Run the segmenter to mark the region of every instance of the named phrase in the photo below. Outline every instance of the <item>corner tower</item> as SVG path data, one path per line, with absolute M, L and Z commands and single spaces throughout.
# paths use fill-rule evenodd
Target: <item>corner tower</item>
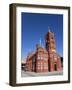
M 61 59 L 60 55 L 56 52 L 56 46 L 54 34 L 55 33 L 51 32 L 50 27 L 48 31 L 50 32 L 47 32 L 45 39 L 46 43 L 45 44 L 46 49 L 48 53 L 48 71 L 61 71 L 62 70 Z

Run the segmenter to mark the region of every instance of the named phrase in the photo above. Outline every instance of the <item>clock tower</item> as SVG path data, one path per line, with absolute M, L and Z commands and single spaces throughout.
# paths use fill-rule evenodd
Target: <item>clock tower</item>
M 55 40 L 54 33 L 51 32 L 49 28 L 49 31 L 46 35 L 46 50 L 50 52 L 56 52 L 56 47 Z
M 55 33 L 51 32 L 50 27 L 49 30 L 47 31 L 50 31 L 46 34 L 45 41 L 46 41 L 45 46 L 48 53 L 48 71 L 58 71 L 62 70 L 61 61 L 61 57 L 60 56 L 56 51 L 56 46 L 54 34 Z

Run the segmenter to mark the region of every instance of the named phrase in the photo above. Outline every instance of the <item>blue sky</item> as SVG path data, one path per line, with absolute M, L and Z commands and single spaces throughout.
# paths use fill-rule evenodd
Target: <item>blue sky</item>
M 36 47 L 36 44 L 38 44 L 40 40 L 41 37 L 41 42 L 43 47 L 45 47 L 45 36 L 48 31 L 48 27 L 50 27 L 51 31 L 54 32 L 55 36 L 56 44 L 56 49 L 58 53 L 62 56 L 63 56 L 63 15 L 53 14 L 40 14 L 36 13 L 38 14 L 34 13 L 26 13 L 22 12 L 21 17 L 22 26 L 21 27 L 21 35 L 22 33 L 21 38 L 21 57 L 22 59 L 26 57 L 27 56 L 29 52 L 34 51 L 35 51 Z

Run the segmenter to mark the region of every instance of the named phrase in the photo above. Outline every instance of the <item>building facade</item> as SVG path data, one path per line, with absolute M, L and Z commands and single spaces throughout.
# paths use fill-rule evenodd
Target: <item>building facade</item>
M 38 45 L 36 48 L 36 52 L 35 53 L 31 53 L 28 55 L 26 63 L 27 71 L 40 72 L 47 72 L 48 70 L 48 53 L 45 49 Z
M 36 51 L 36 72 L 47 72 L 48 70 L 48 51 L 47 53 L 46 49 L 42 48 L 41 46 L 37 46 Z
M 57 71 L 61 71 L 62 69 L 61 59 L 60 55 L 56 52 L 56 47 L 54 33 L 53 33 L 50 31 L 46 34 L 45 39 L 45 48 L 43 48 L 40 44 L 36 45 L 36 51 L 34 53 L 30 53 L 27 57 L 26 64 L 26 71 L 35 72 L 48 72 Z

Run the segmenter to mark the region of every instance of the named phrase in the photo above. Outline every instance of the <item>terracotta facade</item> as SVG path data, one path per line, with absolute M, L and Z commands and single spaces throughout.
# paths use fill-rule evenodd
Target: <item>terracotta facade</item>
M 56 52 L 56 47 L 54 33 L 53 33 L 49 31 L 46 35 L 45 38 L 45 47 L 44 49 L 41 45 L 37 44 L 39 45 L 36 45 L 36 51 L 34 53 L 30 53 L 27 57 L 26 64 L 26 71 L 35 72 L 48 72 L 57 71 L 61 71 L 62 70 L 61 59 L 60 55 Z

